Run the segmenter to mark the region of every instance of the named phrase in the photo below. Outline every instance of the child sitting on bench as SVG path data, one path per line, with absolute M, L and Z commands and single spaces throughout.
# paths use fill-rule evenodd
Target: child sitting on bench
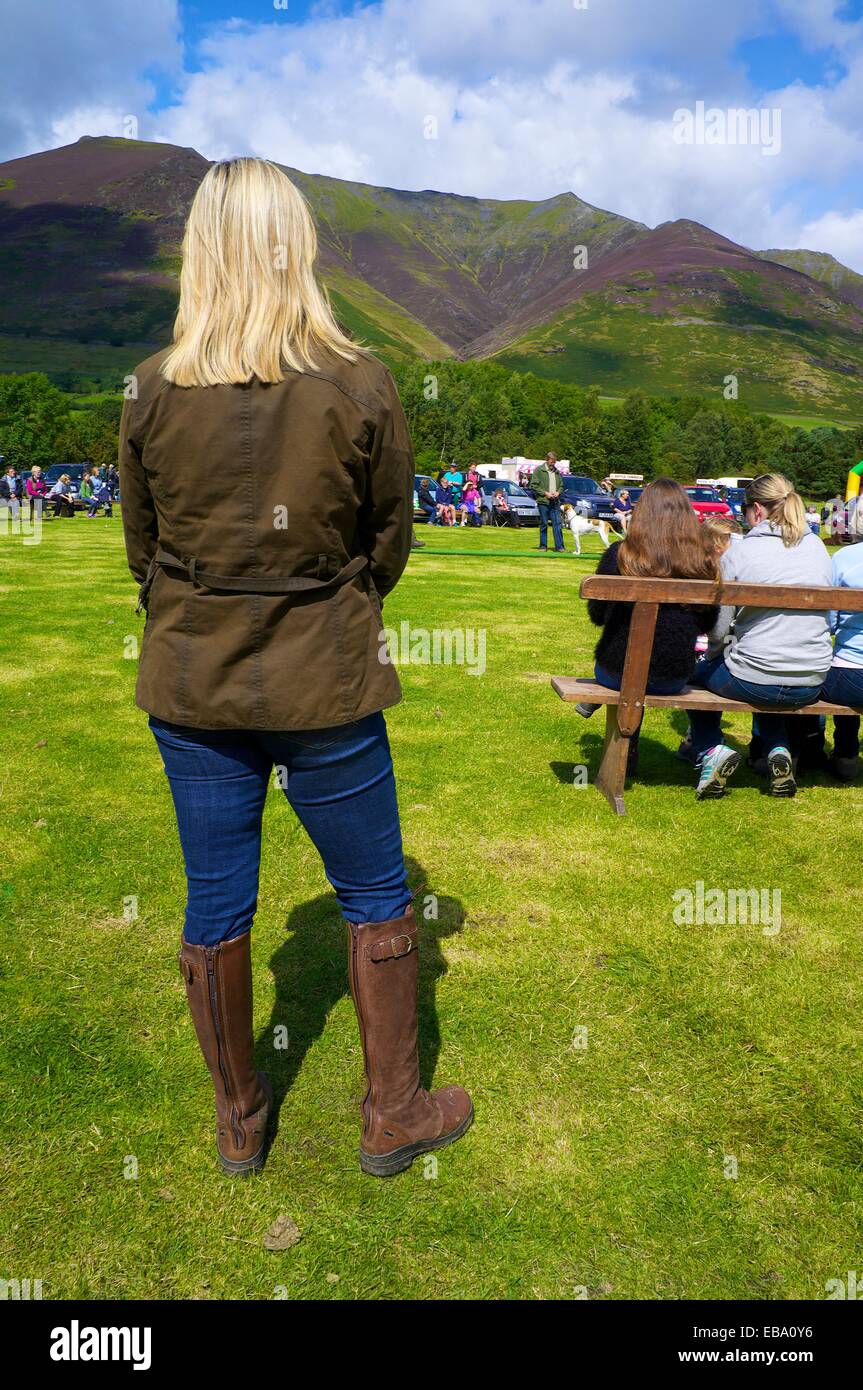
M 600 559 L 596 574 L 650 578 L 695 579 L 717 582 L 718 568 L 716 557 L 703 543 L 696 514 L 682 487 L 671 479 L 658 478 L 646 486 L 632 515 L 625 539 L 611 544 Z M 665 603 L 659 608 L 646 690 L 648 694 L 677 694 L 688 684 L 696 665 L 696 637 L 714 626 L 719 610 L 715 607 L 697 608 Z M 633 605 L 615 601 L 587 600 L 590 620 L 604 629 L 595 651 L 595 680 L 610 689 L 620 689 Z M 638 763 L 638 733 L 630 739 L 627 773 L 634 776 Z M 575 705 L 579 713 L 588 718 L 600 706 L 585 702 Z

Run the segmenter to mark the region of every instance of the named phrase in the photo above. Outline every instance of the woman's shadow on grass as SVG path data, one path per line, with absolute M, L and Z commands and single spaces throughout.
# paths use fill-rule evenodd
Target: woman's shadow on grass
M 256 1042 L 257 1065 L 268 1073 L 274 1090 L 274 1138 L 281 1104 L 294 1083 L 309 1049 L 322 1034 L 332 1008 L 349 991 L 347 967 L 348 933 L 333 893 L 327 893 L 292 909 L 284 927 L 290 938 L 273 953 L 270 962 L 275 982 L 275 998 L 270 1021 Z M 419 1012 L 419 1054 L 422 1085 L 429 1086 L 437 1065 L 440 1037 L 435 1001 L 436 982 L 447 970 L 439 941 L 462 929 L 466 914 L 459 899 L 430 894 L 425 870 L 415 859 L 405 859 L 416 917 L 420 927 Z

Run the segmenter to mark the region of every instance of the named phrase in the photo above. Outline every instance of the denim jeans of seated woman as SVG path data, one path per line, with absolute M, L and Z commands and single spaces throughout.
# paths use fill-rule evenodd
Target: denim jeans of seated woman
M 764 703 L 778 706 L 777 713 L 755 713 L 752 725 L 753 736 L 762 742 L 766 755 L 776 747 L 787 746 L 788 736 L 786 721 L 781 712 L 781 707 L 790 708 L 811 703 L 819 698 L 821 686 L 796 686 L 755 683 L 738 679 L 726 666 L 723 657 L 703 658 L 697 666 L 689 684 L 708 689 L 723 697 L 750 703 Z M 697 759 L 722 741 L 721 728 L 721 711 L 689 711 L 693 753 Z
M 823 698 L 833 703 L 846 705 L 863 710 L 863 668 L 841 667 L 833 666 L 829 671 L 822 687 Z M 836 716 L 834 720 L 834 739 L 833 750 L 836 757 L 854 758 L 859 755 L 860 716 Z
M 671 695 L 679 693 L 688 682 L 682 679 L 672 680 L 649 680 L 646 687 L 646 693 L 654 695 Z M 596 662 L 595 667 L 595 678 L 597 683 L 611 689 L 620 690 L 622 676 L 608 671 Z M 638 729 L 632 737 L 636 740 L 639 736 L 643 717 L 643 711 Z
M 407 887 L 393 769 L 384 717 L 378 712 L 356 722 L 335 728 L 289 733 L 197 730 L 150 719 L 172 792 L 188 884 L 184 934 L 189 943 L 209 946 L 241 935 L 251 928 L 257 904 L 263 808 L 271 779 L 284 793 L 319 853 L 343 914 L 350 922 L 384 922 L 403 914 L 412 896 Z M 290 894 L 290 858 L 284 857 L 286 893 Z

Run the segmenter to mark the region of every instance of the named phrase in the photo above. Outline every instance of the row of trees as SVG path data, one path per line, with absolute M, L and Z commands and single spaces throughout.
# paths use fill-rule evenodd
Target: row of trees
M 87 462 L 101 466 L 116 462 L 118 429 L 122 402 L 113 396 L 75 403 L 41 373 L 0 375 L 0 452 L 4 457 L 4 467 L 12 462 L 18 469 L 30 469 L 35 463 L 45 467 L 55 463 Z
M 702 397 L 660 398 L 633 391 L 611 409 L 601 404 L 598 391 L 513 372 L 491 362 L 415 364 L 397 366 L 395 374 L 409 422 L 419 471 L 432 472 L 449 462 L 488 464 L 504 455 L 544 456 L 550 449 L 571 460 L 573 468 L 600 479 L 611 472 L 637 472 L 648 478 L 664 474 L 685 482 L 700 476 L 746 475 L 764 471 L 783 471 L 807 497 L 826 498 L 842 489 L 848 469 L 863 458 L 863 426 L 846 430 L 824 427 L 808 431 L 790 427 L 770 415 L 752 413 L 739 402 L 707 401 Z M 41 374 L 0 375 L 0 453 L 18 468 L 85 461 L 104 466 L 115 459 L 121 402 L 118 396 L 71 399 Z
M 863 426 L 848 431 L 826 427 L 809 431 L 790 427 L 770 415 L 751 413 L 741 402 L 709 401 L 700 396 L 650 397 L 639 391 L 629 392 L 619 406 L 604 407 L 597 388 L 584 388 L 510 371 L 492 362 L 446 363 L 399 365 L 394 372 L 407 413 L 420 471 L 436 471 L 444 461 L 487 463 L 506 454 L 542 457 L 550 450 L 571 461 L 574 469 L 601 478 L 611 472 L 638 472 L 649 478 L 664 475 L 686 482 L 700 476 L 750 475 L 762 471 L 784 471 L 807 496 L 828 498 L 843 485 L 849 467 L 863 458 Z

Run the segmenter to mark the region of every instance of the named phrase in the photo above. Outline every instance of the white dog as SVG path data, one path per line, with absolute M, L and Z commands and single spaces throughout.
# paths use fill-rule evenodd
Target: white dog
M 563 517 L 573 536 L 575 543 L 575 554 L 581 556 L 581 536 L 598 533 L 606 548 L 610 545 L 608 522 L 600 519 L 592 520 L 582 515 L 571 503 L 565 503 L 562 508 Z

